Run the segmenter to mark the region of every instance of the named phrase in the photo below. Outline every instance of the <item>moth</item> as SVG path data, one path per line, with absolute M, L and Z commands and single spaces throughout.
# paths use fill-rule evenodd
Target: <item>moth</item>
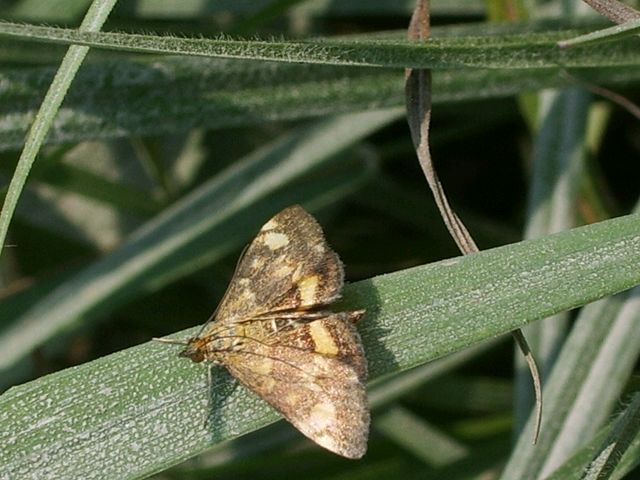
M 367 364 L 355 323 L 364 316 L 365 310 L 334 312 L 328 307 L 340 297 L 344 281 L 343 266 L 338 256 L 329 246 L 317 221 L 300 206 L 294 205 L 283 210 L 268 221 L 242 254 L 225 295 L 211 318 L 196 336 L 187 340 L 186 347 L 179 355 L 198 363 L 204 361 L 222 365 L 243 385 L 257 394 L 279 412 L 301 432 L 320 446 L 345 457 L 354 459 L 361 458 L 366 451 L 370 419 L 365 390 Z M 166 339 L 158 339 L 167 343 L 185 343 Z

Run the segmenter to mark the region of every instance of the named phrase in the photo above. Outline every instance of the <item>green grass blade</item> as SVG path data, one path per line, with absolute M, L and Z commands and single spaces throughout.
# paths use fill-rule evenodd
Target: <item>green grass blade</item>
M 611 476 L 612 479 L 617 480 L 629 479 L 628 473 L 635 469 L 637 469 L 640 464 L 640 432 L 636 427 L 636 432 L 635 436 L 630 443 L 622 456 L 619 460 Z M 636 418 L 634 419 L 637 423 L 637 412 L 635 412 Z
M 603 302 L 608 304 L 620 302 L 619 309 L 612 322 L 602 314 L 595 317 L 591 308 L 585 309 L 584 315 L 580 316 L 577 324 L 579 328 L 591 327 L 592 335 L 600 329 L 592 327 L 596 322 L 610 327 L 605 338 L 598 344 L 593 336 L 588 346 L 596 354 L 590 363 L 588 356 L 583 356 L 582 360 L 589 363 L 590 368 L 581 385 L 581 390 L 574 400 L 572 409 L 567 416 L 550 452 L 545 460 L 543 474 L 548 474 L 584 443 L 585 439 L 594 435 L 600 425 L 604 425 L 618 405 L 640 352 L 640 289 L 636 288 L 621 295 L 617 302 L 613 299 Z
M 26 311 L 33 305 L 49 294 L 61 283 L 72 277 L 79 269 L 77 268 L 70 271 L 56 274 L 49 278 L 43 279 L 31 286 L 3 298 L 0 304 L 0 337 L 2 337 L 19 316 Z M 18 364 L 12 369 L 4 372 L 0 378 L 0 391 L 4 391 L 11 386 L 20 383 L 26 378 L 33 378 L 34 374 L 35 366 L 34 358 L 30 358 L 25 361 Z M 53 348 L 51 350 L 55 351 L 57 349 Z
M 640 394 L 636 394 L 616 423 L 613 430 L 610 435 L 601 446 L 597 455 L 592 461 L 582 478 L 585 480 L 605 480 L 611 477 L 627 449 L 640 434 Z
M 376 430 L 383 432 L 386 436 L 427 464 L 436 467 L 442 467 L 459 461 L 470 454 L 468 449 L 449 435 L 443 432 L 406 408 L 399 405 L 391 408 L 375 419 L 375 426 Z
M 222 12 L 241 16 L 254 14 L 258 11 L 267 7 L 273 0 L 254 0 L 250 2 L 240 2 L 233 0 L 219 0 L 215 2 L 202 2 L 198 0 L 165 0 L 161 3 L 154 0 L 141 0 L 136 3 L 136 14 L 141 17 L 176 19 L 202 18 L 204 16 L 213 16 Z M 291 16 L 341 17 L 346 16 L 409 16 L 413 8 L 413 0 L 378 0 L 374 2 L 367 0 L 351 0 L 347 2 L 334 2 L 323 0 L 308 0 L 291 9 Z M 484 6 L 482 0 L 433 0 L 431 9 L 433 15 L 455 15 L 459 16 L 470 15 L 481 16 L 484 12 Z
M 39 21 L 55 23 L 69 23 L 82 16 L 91 3 L 91 0 L 50 0 L 46 2 L 42 2 L 39 0 L 25 0 L 13 5 L 7 9 L 6 16 L 28 21 Z
M 577 219 L 576 209 L 580 183 L 586 158 L 586 135 L 588 114 L 591 103 L 591 95 L 582 90 L 575 88 L 556 92 L 542 92 L 539 96 L 539 107 L 540 128 L 535 138 L 533 153 L 533 171 L 528 203 L 528 220 L 525 231 L 525 238 L 534 238 L 569 229 L 576 225 Z M 522 330 L 538 363 L 543 384 L 547 379 L 566 336 L 568 316 L 565 312 L 527 327 Z M 531 376 L 519 351 L 516 351 L 517 376 L 516 381 L 516 431 L 522 431 L 535 401 L 531 383 Z
M 640 429 L 638 423 L 638 408 L 639 394 L 635 393 L 631 403 L 622 413 L 618 419 L 610 422 L 602 429 L 584 446 L 551 475 L 545 480 L 562 480 L 574 478 L 612 478 L 616 480 L 622 480 L 634 468 L 640 463 Z M 587 477 L 587 475 L 592 473 L 597 476 Z
M 523 432 L 502 478 L 507 479 L 514 478 L 533 479 L 550 474 L 588 440 L 609 417 L 617 402 L 640 351 L 640 312 L 638 308 L 639 290 L 636 288 L 628 292 L 587 306 L 581 313 L 559 356 L 551 376 L 544 390 L 545 405 L 540 440 L 534 447 L 529 440 L 531 420 Z
M 208 264 L 244 244 L 265 218 L 292 203 L 307 201 L 315 194 L 317 203 L 341 197 L 340 189 L 354 177 L 338 174 L 338 178 L 323 179 L 320 175 L 315 184 L 290 185 L 312 169 L 329 160 L 339 152 L 401 115 L 400 110 L 385 110 L 332 118 L 301 128 L 248 156 L 205 184 L 153 219 L 136 232 L 125 245 L 92 265 L 69 281 L 62 284 L 49 296 L 22 315 L 0 339 L 0 369 L 5 370 L 57 333 L 75 326 L 84 319 L 104 314 L 145 289 L 154 290 L 179 276 Z M 355 178 L 363 176 L 361 168 Z
M 219 128 L 278 120 L 315 117 L 401 105 L 401 76 L 396 72 L 387 72 L 386 76 L 374 75 L 370 68 L 357 71 L 345 68 L 274 64 L 187 58 L 147 58 L 118 61 L 105 61 L 91 64 L 82 69 L 64 106 L 66 115 L 58 121 L 49 141 L 55 143 L 86 139 L 121 137 L 128 134 L 161 135 L 185 131 L 199 126 Z M 34 111 L 33 98 L 41 93 L 43 79 L 52 74 L 49 66 L 35 69 L 15 69 L 0 73 L 1 104 L 0 149 L 16 148 Z
M 232 31 L 234 34 L 247 33 L 253 31 L 262 24 L 264 24 L 273 19 L 284 14 L 288 10 L 303 2 L 305 0 L 272 0 L 271 2 L 252 14 L 244 18 L 234 26 Z
M 190 38 L 135 34 L 82 32 L 77 30 L 0 22 L 0 35 L 16 39 L 80 45 L 124 51 L 274 61 L 292 63 L 313 63 L 336 65 L 442 69 L 453 68 L 567 68 L 640 65 L 640 52 L 632 39 L 601 46 L 563 50 L 557 48 L 557 41 L 571 35 L 571 31 L 502 35 L 478 37 L 452 36 L 431 39 L 427 45 L 409 41 L 401 37 L 393 38 L 362 37 L 337 39 L 333 38 L 299 41 L 272 41 Z
M 121 137 L 127 135 L 164 135 L 202 126 L 212 128 L 254 124 L 266 121 L 298 119 L 403 105 L 401 72 L 387 69 L 360 68 L 230 61 L 190 57 L 168 58 L 145 57 L 118 61 L 102 60 L 84 65 L 76 78 L 63 107 L 65 114 L 56 119 L 55 128 L 45 140 L 50 144 L 91 139 Z M 556 69 L 502 70 L 466 70 L 436 71 L 433 76 L 435 105 L 462 101 L 501 97 L 539 89 L 570 85 L 570 81 Z M 34 99 L 43 95 L 49 78 L 53 78 L 54 70 L 50 67 L 7 69 L 0 72 L 0 150 L 18 148 L 38 106 Z M 592 83 L 618 87 L 640 83 L 640 66 L 625 68 L 595 68 L 582 71 L 579 78 Z
M 264 426 L 279 418 L 266 404 L 242 388 L 232 388 L 230 378 L 216 370 L 213 387 L 220 408 L 207 412 L 206 369 L 175 357 L 176 348 L 151 342 L 12 388 L 0 398 L 0 444 L 0 466 L 18 478 L 26 472 L 81 478 L 137 478 L 156 472 L 205 450 L 212 445 Z M 629 215 L 567 232 L 486 251 L 477 254 L 393 273 L 346 286 L 343 307 L 367 308 L 368 314 L 360 327 L 372 378 L 410 368 L 520 327 L 530 322 L 640 284 L 640 215 Z M 182 338 L 196 332 L 196 328 L 176 334 Z M 213 415 L 206 427 L 205 415 Z
M 633 36 L 640 34 L 640 19 L 637 19 L 618 25 L 612 27 L 576 37 L 569 40 L 558 41 L 559 47 L 564 48 L 579 46 L 590 45 L 612 41 L 621 39 L 626 37 Z
M 69 49 L 60 66 L 25 140 L 25 145 L 8 188 L 0 214 L 0 254 L 4 245 L 10 222 L 30 170 L 58 110 L 74 77 L 89 49 L 81 46 L 73 45 Z M 100 29 L 111 11 L 117 0 L 95 0 L 89 9 L 78 31 L 94 31 Z
M 398 400 L 402 396 L 416 389 L 424 384 L 448 373 L 482 353 L 497 343 L 497 339 L 493 341 L 487 341 L 482 343 L 418 367 L 387 379 L 382 379 L 378 382 L 374 382 L 369 392 L 369 401 L 372 408 L 379 408 Z
M 613 421 L 597 433 L 589 442 L 578 451 L 559 468 L 544 480 L 557 480 L 578 479 L 583 475 L 591 460 L 598 452 L 600 446 L 613 429 Z

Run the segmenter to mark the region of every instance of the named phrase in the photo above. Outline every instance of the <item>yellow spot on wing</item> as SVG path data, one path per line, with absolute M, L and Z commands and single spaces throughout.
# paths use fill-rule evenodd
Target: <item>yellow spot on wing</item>
M 251 302 L 251 303 L 255 302 L 255 295 L 252 291 L 248 290 L 244 290 L 240 296 L 239 298 L 240 298 L 247 302 Z
M 264 375 L 268 375 L 271 373 L 273 365 L 273 361 L 271 359 L 267 358 L 263 358 L 261 361 L 256 363 L 253 368 L 253 371 L 258 374 Z
M 317 353 L 329 355 L 336 355 L 339 351 L 338 347 L 334 341 L 330 333 L 322 323 L 316 321 L 309 324 L 309 333 L 315 344 L 315 350 Z
M 287 235 L 282 233 L 272 232 L 266 232 L 263 240 L 269 249 L 274 250 L 281 248 L 289 244 L 289 239 Z
M 316 291 L 319 284 L 319 277 L 316 275 L 312 275 L 303 278 L 297 282 L 297 285 L 299 290 L 301 302 L 302 305 L 310 305 L 315 303 L 316 295 Z
M 261 268 L 264 264 L 264 259 L 261 257 L 256 257 L 252 260 L 252 264 L 251 265 L 253 269 L 257 269 Z
M 266 358 L 262 358 L 257 362 L 253 365 L 252 369 L 253 373 L 261 376 L 260 380 L 256 381 L 256 385 L 260 385 L 259 393 L 270 393 L 276 385 L 276 380 L 271 376 L 273 368 L 273 360 Z
M 271 218 L 267 223 L 263 225 L 262 230 L 264 231 L 271 230 L 275 229 L 279 225 L 277 221 L 276 222 L 274 218 Z
M 303 400 L 303 396 L 300 392 L 296 391 L 291 391 L 286 394 L 286 400 L 289 404 L 293 405 L 297 405 Z
M 268 393 L 269 393 L 273 390 L 276 385 L 276 381 L 275 379 L 271 377 L 267 377 L 264 382 L 263 385 L 264 390 Z
M 335 406 L 331 403 L 327 401 L 318 403 L 311 409 L 308 420 L 310 425 L 314 428 L 315 431 L 320 432 L 328 428 L 336 422 L 336 415 Z
M 293 272 L 293 268 L 289 265 L 284 264 L 286 265 L 279 266 L 277 270 L 274 271 L 274 275 L 277 277 L 281 278 L 289 275 Z

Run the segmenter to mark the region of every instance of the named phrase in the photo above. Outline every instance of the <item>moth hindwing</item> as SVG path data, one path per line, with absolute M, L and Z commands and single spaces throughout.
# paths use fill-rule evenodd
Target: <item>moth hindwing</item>
M 326 449 L 349 458 L 361 458 L 366 451 L 369 423 L 369 414 L 365 392 L 366 360 L 355 324 L 364 314 L 364 310 L 347 312 L 333 312 L 327 307 L 340 296 L 344 281 L 343 267 L 336 253 L 331 250 L 317 221 L 300 206 L 295 205 L 282 210 L 262 227 L 241 258 L 226 293 L 215 314 L 196 337 L 191 338 L 181 355 L 198 362 L 205 360 L 222 364 L 242 384 L 256 393 L 277 410 L 307 437 Z

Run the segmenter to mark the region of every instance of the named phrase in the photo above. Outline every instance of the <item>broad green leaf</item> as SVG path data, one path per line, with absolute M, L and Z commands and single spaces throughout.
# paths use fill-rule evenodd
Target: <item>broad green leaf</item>
M 0 397 L 0 444 L 0 464 L 13 476 L 39 472 L 50 476 L 140 478 L 200 453 L 212 445 L 272 423 L 279 417 L 262 401 L 242 388 L 233 388 L 231 379 L 218 368 L 213 374 L 214 409 L 210 411 L 205 368 L 175 357 L 177 349 L 151 341 L 74 368 L 65 370 L 12 389 Z M 360 328 L 372 379 L 415 366 L 520 327 L 533 321 L 640 284 L 640 215 L 631 215 L 562 233 L 377 277 L 346 286 L 341 308 L 366 308 L 368 313 Z M 181 338 L 194 333 L 196 328 L 175 334 Z

